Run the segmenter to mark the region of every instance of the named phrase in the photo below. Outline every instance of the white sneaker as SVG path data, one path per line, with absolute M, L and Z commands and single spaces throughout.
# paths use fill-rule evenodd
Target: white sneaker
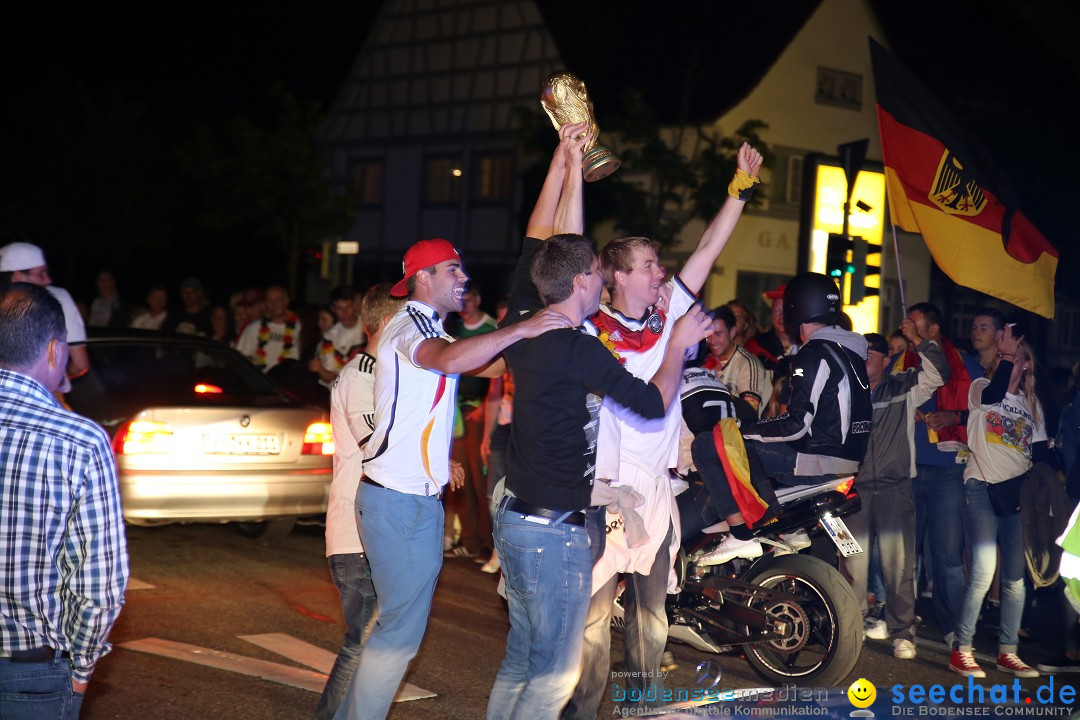
M 756 538 L 747 541 L 741 540 L 729 534 L 722 542 L 713 549 L 696 560 L 697 565 L 704 566 L 720 565 L 738 557 L 750 559 L 762 556 L 762 548 L 760 543 Z
M 893 641 L 893 654 L 895 658 L 905 660 L 915 659 L 917 655 L 916 647 L 912 641 L 905 638 L 899 638 Z
M 773 552 L 778 555 L 790 555 L 798 552 L 810 546 L 810 534 L 805 530 L 797 530 L 790 534 L 780 533 L 780 540 L 781 544 Z
M 886 640 L 888 637 L 888 631 L 885 621 L 879 618 L 867 617 L 864 622 L 864 637 L 875 640 Z

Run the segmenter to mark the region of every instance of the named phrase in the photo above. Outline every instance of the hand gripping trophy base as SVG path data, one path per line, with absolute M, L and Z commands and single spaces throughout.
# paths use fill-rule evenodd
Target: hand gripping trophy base
M 597 144 L 585 154 L 582 162 L 584 181 L 593 182 L 603 179 L 617 170 L 621 165 L 621 160 L 607 147 Z

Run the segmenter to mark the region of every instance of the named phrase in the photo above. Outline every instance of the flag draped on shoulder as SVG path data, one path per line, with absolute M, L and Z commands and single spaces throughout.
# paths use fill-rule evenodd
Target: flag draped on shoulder
M 877 97 L 877 112 L 892 222 L 906 231 L 921 233 L 937 265 L 956 282 L 1050 318 L 1054 316 L 1054 281 L 1059 253 L 1023 213 L 1018 210 L 1016 200 L 982 145 L 963 129 L 923 85 L 896 58 L 871 38 L 870 47 Z

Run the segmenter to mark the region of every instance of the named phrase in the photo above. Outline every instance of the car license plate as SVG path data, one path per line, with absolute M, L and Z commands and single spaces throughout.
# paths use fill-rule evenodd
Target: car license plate
M 275 455 L 280 453 L 280 439 L 277 435 L 237 434 L 228 434 L 224 435 L 203 435 L 203 451 L 207 454 L 252 455 Z
M 862 553 L 864 550 L 850 532 L 846 525 L 841 518 L 828 515 L 821 518 L 821 523 L 824 528 L 842 555 L 846 557 Z

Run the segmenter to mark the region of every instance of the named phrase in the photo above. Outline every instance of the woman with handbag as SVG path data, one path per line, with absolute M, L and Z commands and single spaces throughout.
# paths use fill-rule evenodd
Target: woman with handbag
M 1001 562 L 1001 612 L 997 670 L 1019 677 L 1037 677 L 1040 673 L 1026 664 L 1016 654 L 1019 627 L 1025 599 L 1024 576 L 1025 568 L 1023 535 L 1019 506 L 1020 486 L 1032 463 L 1033 446 L 1047 441 L 1042 410 L 1034 393 L 1035 360 L 1029 345 L 1012 334 L 1013 325 L 1007 325 L 998 346 L 996 364 L 991 370 L 990 379 L 982 378 L 972 381 L 969 392 L 968 442 L 970 453 L 964 473 L 965 499 L 962 515 L 965 543 L 969 549 L 971 564 L 950 659 L 950 669 L 962 675 L 981 678 L 986 676 L 973 657 L 972 645 L 980 608 L 993 579 L 999 551 Z

